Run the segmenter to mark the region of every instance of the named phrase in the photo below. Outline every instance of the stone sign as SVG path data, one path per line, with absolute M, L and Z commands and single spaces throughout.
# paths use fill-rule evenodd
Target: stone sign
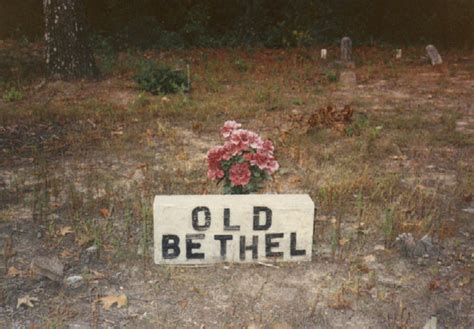
M 314 209 L 314 203 L 308 195 L 192 195 L 156 196 L 153 205 L 154 221 L 154 259 L 156 264 L 198 264 L 222 262 L 283 261 L 310 261 L 312 252 Z

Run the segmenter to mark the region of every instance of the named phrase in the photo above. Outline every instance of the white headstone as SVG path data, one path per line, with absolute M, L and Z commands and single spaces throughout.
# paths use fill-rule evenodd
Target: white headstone
M 154 202 L 154 259 L 156 264 L 198 264 L 222 262 L 284 261 L 310 261 L 312 252 L 314 212 L 314 203 L 308 195 L 283 195 L 192 195 L 156 196 Z
M 396 59 L 401 59 L 402 57 L 402 49 L 397 49 L 396 52 Z
M 327 60 L 327 49 L 321 49 L 321 59 L 325 60 L 326 58 Z
M 344 61 L 351 61 L 352 57 L 352 40 L 348 37 L 343 37 L 341 41 L 341 60 Z
M 442 64 L 442 59 L 438 51 L 435 46 L 431 45 L 429 45 L 426 47 L 426 51 L 431 61 L 431 63 L 433 66 Z

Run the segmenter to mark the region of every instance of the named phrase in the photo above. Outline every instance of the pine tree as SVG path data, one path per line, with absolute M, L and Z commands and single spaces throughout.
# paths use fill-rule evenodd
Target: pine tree
M 46 63 L 48 74 L 52 78 L 65 80 L 81 78 L 96 78 L 98 75 L 98 70 L 91 49 L 88 44 L 85 15 L 85 7 L 84 0 L 43 0 L 45 27 L 46 57 Z

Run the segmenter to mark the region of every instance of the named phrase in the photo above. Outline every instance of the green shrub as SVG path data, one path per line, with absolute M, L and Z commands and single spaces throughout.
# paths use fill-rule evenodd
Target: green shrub
M 3 100 L 6 102 L 11 102 L 18 101 L 23 99 L 23 94 L 21 91 L 14 87 L 12 87 L 3 94 Z
M 325 71 L 324 74 L 328 82 L 334 83 L 338 81 L 338 73 L 336 71 L 328 69 L 328 70 Z
M 249 67 L 249 65 L 242 59 L 238 59 L 234 61 L 234 65 L 237 69 L 239 72 L 243 73 L 248 71 Z
M 138 84 L 140 89 L 150 92 L 153 94 L 160 94 L 175 93 L 181 91 L 188 91 L 189 87 L 186 75 L 184 72 L 177 70 L 173 70 L 167 67 L 162 66 L 160 67 L 152 62 L 145 62 L 142 66 L 138 74 L 133 78 Z

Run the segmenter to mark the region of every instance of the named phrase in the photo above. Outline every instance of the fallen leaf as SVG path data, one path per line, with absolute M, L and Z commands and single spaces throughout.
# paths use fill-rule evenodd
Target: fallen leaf
M 58 233 L 60 236 L 64 236 L 68 234 L 74 233 L 73 229 L 69 226 L 65 226 L 65 227 L 60 228 L 58 232 Z
M 10 266 L 8 270 L 6 275 L 7 277 L 11 277 L 22 276 L 24 272 L 17 269 L 13 266 Z
M 471 280 L 472 279 L 468 276 L 466 276 L 462 278 L 458 283 L 459 286 L 461 287 L 469 284 Z
M 376 257 L 373 255 L 368 255 L 364 257 L 365 262 L 368 263 L 372 263 L 376 261 Z
M 127 303 L 127 296 L 123 294 L 119 295 L 111 295 L 99 298 L 98 301 L 102 303 L 103 307 L 105 310 L 109 310 L 114 304 L 117 304 L 118 309 L 119 308 L 126 305 Z
M 179 300 L 179 304 L 182 309 L 185 309 L 187 307 L 188 303 L 187 299 L 184 299 L 180 301 Z
M 5 259 L 7 260 L 15 255 L 16 253 L 13 249 L 13 242 L 11 236 L 7 237 L 4 243 L 4 250 L 3 254 Z
M 23 305 L 30 307 L 34 307 L 33 302 L 38 302 L 39 300 L 39 299 L 35 297 L 31 297 L 28 295 L 25 296 L 20 298 L 18 298 L 17 304 L 17 308 L 18 308 Z
M 105 275 L 104 274 L 94 270 L 90 270 L 90 271 L 93 275 L 92 279 L 95 280 L 101 279 L 105 278 Z
M 88 244 L 95 239 L 91 238 L 93 237 L 84 234 L 76 238 L 75 242 L 80 246 L 84 246 Z
M 110 212 L 107 208 L 103 208 L 99 210 L 100 215 L 104 218 L 106 218 L 110 217 Z
M 67 250 L 62 251 L 59 255 L 62 258 L 68 258 L 73 256 L 74 255 L 71 251 Z
M 432 291 L 439 289 L 441 286 L 441 280 L 436 278 L 434 278 L 429 282 L 428 287 L 428 288 L 431 292 Z
M 343 238 L 339 240 L 339 245 L 341 246 L 345 246 L 350 240 L 346 238 Z

